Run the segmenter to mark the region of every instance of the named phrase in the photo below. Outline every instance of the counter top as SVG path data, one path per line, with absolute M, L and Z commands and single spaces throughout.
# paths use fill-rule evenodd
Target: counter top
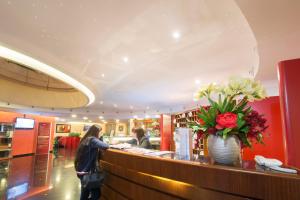
M 176 199 L 247 199 L 295 199 L 300 200 L 300 178 L 299 174 L 295 175 L 271 171 L 257 167 L 254 162 L 245 161 L 239 166 L 225 166 L 212 164 L 209 158 L 204 157 L 187 159 L 179 157 L 173 153 L 156 157 L 137 154 L 116 150 L 109 149 L 104 155 L 102 163 L 105 169 L 113 176 L 128 180 L 133 184 L 141 185 L 156 192 L 160 191 L 165 194 L 169 194 Z M 127 199 L 135 199 L 133 195 Z M 179 187 L 181 192 L 177 191 Z

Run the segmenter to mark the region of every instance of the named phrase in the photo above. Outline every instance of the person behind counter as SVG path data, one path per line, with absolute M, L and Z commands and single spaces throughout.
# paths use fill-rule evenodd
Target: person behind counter
M 81 140 L 76 154 L 75 159 L 74 165 L 77 173 L 78 178 L 82 181 L 84 175 L 92 171 L 97 169 L 97 166 L 98 150 L 105 150 L 109 148 L 109 145 L 103 142 L 99 139 L 99 133 L 101 132 L 102 128 L 98 126 L 94 125 L 92 126 L 91 126 L 87 132 Z M 86 189 L 81 186 L 81 193 L 80 200 L 88 200 L 90 195 L 90 199 L 95 200 L 100 198 L 101 194 L 101 189 L 99 188 L 90 190 Z
M 132 129 L 133 137 L 135 137 L 131 140 L 130 140 L 126 142 L 133 145 L 137 145 L 139 147 L 143 148 L 150 149 L 152 148 L 148 137 L 145 134 L 145 133 L 144 129 L 140 128 L 135 128 L 137 129 Z

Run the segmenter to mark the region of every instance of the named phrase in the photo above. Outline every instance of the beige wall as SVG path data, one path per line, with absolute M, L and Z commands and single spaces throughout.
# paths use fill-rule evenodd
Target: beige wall
M 102 127 L 102 132 L 103 134 L 106 130 L 105 124 L 97 123 L 67 123 L 65 124 L 70 124 L 71 126 L 71 132 L 78 133 L 80 133 L 82 137 L 84 135 L 85 131 L 83 131 L 84 127 L 84 125 L 91 125 L 96 124 Z M 55 136 L 67 136 L 70 134 L 68 133 L 56 133 L 55 131 Z M 61 124 L 63 123 L 58 123 Z

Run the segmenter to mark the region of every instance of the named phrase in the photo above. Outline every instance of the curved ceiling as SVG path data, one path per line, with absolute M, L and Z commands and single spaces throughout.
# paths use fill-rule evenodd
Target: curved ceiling
M 84 93 L 75 88 L 71 85 L 69 85 L 64 82 L 41 72 L 20 64 L 0 57 L 0 83 L 1 87 L 0 98 L 2 101 L 6 101 L 10 105 L 11 103 L 24 105 L 33 107 L 62 108 L 75 108 L 84 106 L 88 104 L 88 99 Z M 0 51 L 0 56 L 2 55 Z M 1 46 L 0 49 L 1 52 Z
M 50 65 L 56 66 L 60 70 L 88 86 L 96 95 L 95 103 L 86 108 L 72 110 L 75 112 L 93 116 L 102 115 L 106 118 L 124 118 L 136 115 L 155 114 L 167 112 L 174 112 L 197 106 L 192 100 L 193 92 L 202 84 L 225 81 L 229 76 L 238 75 L 254 77 L 258 71 L 259 76 L 263 81 L 265 76 L 277 80 L 265 67 L 267 52 L 261 54 L 261 33 L 255 31 L 262 23 L 267 23 L 266 19 L 255 18 L 256 15 L 263 17 L 267 11 L 256 8 L 262 3 L 258 1 L 250 1 L 184 0 L 154 0 L 150 1 L 130 0 L 126 1 L 118 0 L 107 1 L 103 0 L 88 2 L 75 0 L 68 4 L 61 1 L 50 0 L 40 1 L 0 1 L 0 42 L 4 45 L 27 54 Z M 277 7 L 269 7 L 267 10 L 281 15 Z M 69 110 L 59 110 L 55 114 L 69 115 Z M 260 26 L 261 31 L 268 30 L 268 26 Z M 277 30 L 275 25 L 272 30 Z
M 66 92 L 73 92 L 77 90 L 73 87 L 67 84 L 48 75 L 22 65 L 9 60 L 4 59 L 0 57 L 0 79 L 4 79 L 13 82 L 21 84 L 29 87 L 33 87 L 41 89 L 48 90 Z

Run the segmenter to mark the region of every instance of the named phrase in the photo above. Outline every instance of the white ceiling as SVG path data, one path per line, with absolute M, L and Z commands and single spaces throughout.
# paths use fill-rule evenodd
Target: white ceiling
M 50 65 L 68 74 L 90 88 L 96 95 L 96 102 L 88 107 L 72 110 L 73 113 L 95 117 L 102 115 L 106 118 L 127 118 L 136 115 L 142 117 L 146 114 L 154 114 L 179 111 L 195 107 L 196 103 L 192 101 L 194 91 L 202 84 L 213 82 L 223 82 L 231 75 L 254 76 L 258 71 L 257 78 L 263 81 L 271 94 L 277 95 L 276 63 L 281 59 L 300 57 L 300 28 L 298 24 L 300 17 L 300 5 L 298 0 L 235 0 L 220 1 L 216 0 L 100 0 L 86 1 L 76 0 L 12 1 L 0 1 L 0 44 L 24 53 Z M 30 111 L 65 116 L 70 116 L 70 110 L 54 110 L 37 108 Z M 2 104 L 2 107 L 15 107 L 22 111 L 29 110 L 25 107 Z M 171 36 L 176 30 L 182 36 L 176 39 Z M 128 57 L 128 63 L 123 62 L 124 57 Z M 195 84 L 196 79 L 201 81 L 200 85 Z

